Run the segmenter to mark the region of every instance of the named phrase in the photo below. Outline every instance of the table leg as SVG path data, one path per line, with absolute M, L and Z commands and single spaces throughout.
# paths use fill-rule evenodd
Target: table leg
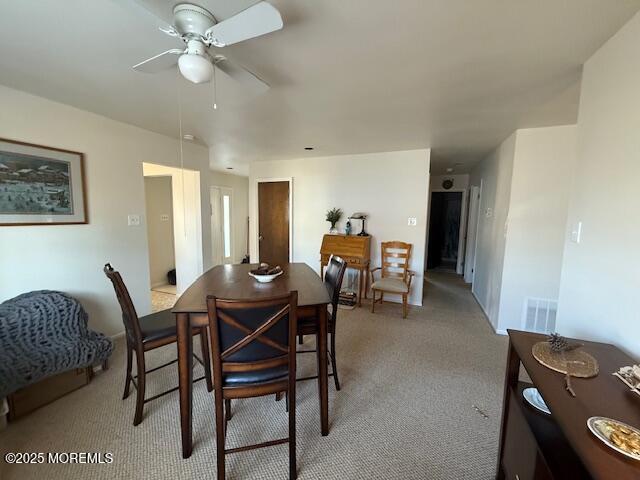
M 189 314 L 179 312 L 176 316 L 178 358 L 179 380 L 180 414 L 182 445 L 182 454 L 183 458 L 187 458 L 191 456 L 192 450 L 192 408 L 193 358 L 192 354 L 193 350 L 192 335 Z
M 362 305 L 363 285 L 363 270 L 359 269 L 359 282 L 358 301 L 358 306 L 361 307 Z
M 366 299 L 368 298 L 369 280 L 369 267 L 367 267 L 364 272 L 365 276 L 364 296 L 365 300 Z
M 318 379 L 321 427 L 321 436 L 327 436 L 329 432 L 328 417 L 328 377 L 327 354 L 327 305 L 320 305 L 318 314 L 319 322 L 319 331 L 317 343 Z
M 504 479 L 504 472 L 502 468 L 502 463 L 504 451 L 504 444 L 508 420 L 508 416 L 510 395 L 510 390 L 516 388 L 519 379 L 520 359 L 510 340 L 505 375 L 504 390 L 503 411 L 502 415 L 498 462 L 496 479 L 500 480 Z

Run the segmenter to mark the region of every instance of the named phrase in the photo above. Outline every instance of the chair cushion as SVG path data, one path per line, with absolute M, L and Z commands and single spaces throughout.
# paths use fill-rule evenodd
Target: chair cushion
M 373 289 L 382 290 L 387 292 L 400 293 L 408 293 L 408 286 L 401 278 L 396 278 L 384 277 L 374 282 L 371 287 Z
M 167 309 L 139 318 L 140 327 L 142 332 L 143 341 L 148 342 L 162 339 L 176 335 L 176 323 L 175 316 L 171 313 L 171 309 Z
M 223 375 L 224 379 L 224 386 L 238 386 L 248 384 L 256 384 L 268 382 L 274 382 L 286 380 L 288 375 L 288 365 L 271 368 L 262 370 L 246 372 L 238 372 L 226 373 Z

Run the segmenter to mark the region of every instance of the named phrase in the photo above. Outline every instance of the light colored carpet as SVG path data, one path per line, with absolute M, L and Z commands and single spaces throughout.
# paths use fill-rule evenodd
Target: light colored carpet
M 493 334 L 470 293 L 455 275 L 432 273 L 426 288 L 425 307 L 411 307 L 409 318 L 402 320 L 400 306 L 384 304 L 373 316 L 366 307 L 340 312 L 337 341 L 342 390 L 336 393 L 330 380 L 330 436 L 320 436 L 316 382 L 298 383 L 298 466 L 300 479 L 484 479 L 494 478 L 507 339 Z M 182 460 L 180 450 L 179 411 L 177 392 L 146 405 L 143 424 L 133 428 L 134 397 L 121 401 L 124 372 L 123 342 L 118 342 L 110 370 L 97 376 L 91 384 L 9 425 L 0 435 L 1 451 L 40 452 L 113 452 L 114 462 L 109 465 L 7 465 L 0 459 L 1 480 L 174 478 L 187 479 L 215 478 L 214 422 L 213 399 L 202 381 L 194 387 L 194 451 L 191 459 Z M 256 399 L 234 402 L 234 416 L 229 425 L 227 445 L 234 446 L 286 436 L 285 402 L 275 402 L 272 396 Z M 287 445 L 281 445 L 227 457 L 227 479 L 258 479 L 287 478 Z M 175 366 L 149 375 L 149 396 L 178 383 Z M 150 367 L 175 356 L 176 346 L 168 346 L 151 354 Z M 315 372 L 312 354 L 299 355 L 299 376 Z M 479 414 L 474 405 L 489 417 Z
M 177 293 L 177 286 L 175 285 L 166 284 L 155 287 L 153 287 L 152 290 L 169 294 L 176 295 Z
M 172 308 L 176 302 L 177 298 L 175 294 L 151 290 L 151 297 L 152 313 Z

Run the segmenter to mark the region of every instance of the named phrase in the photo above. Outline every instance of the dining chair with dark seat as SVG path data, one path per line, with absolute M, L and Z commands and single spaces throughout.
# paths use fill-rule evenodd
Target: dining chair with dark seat
M 229 300 L 208 296 L 207 301 L 213 369 L 216 430 L 217 480 L 225 480 L 225 455 L 287 443 L 289 447 L 289 479 L 296 479 L 296 405 L 295 388 L 296 356 L 295 345 L 297 322 L 297 291 L 285 295 L 266 299 L 246 300 Z M 234 448 L 226 448 L 225 441 L 228 423 L 231 418 L 231 400 L 264 396 L 286 392 L 289 427 L 288 437 Z
M 135 415 L 133 423 L 135 427 L 142 422 L 144 404 L 177 390 L 177 387 L 145 399 L 146 374 L 153 372 L 175 363 L 176 359 L 146 371 L 145 362 L 145 352 L 176 342 L 176 323 L 175 318 L 170 309 L 150 314 L 139 318 L 127 289 L 119 272 L 114 270 L 109 262 L 104 267 L 103 271 L 112 283 L 121 308 L 125 332 L 127 352 L 127 368 L 123 399 L 128 398 L 131 383 L 136 388 L 137 394 Z M 193 328 L 193 335 L 200 335 L 200 339 L 202 351 L 202 359 L 194 355 L 197 361 L 203 365 L 206 375 L 194 381 L 206 379 L 208 391 L 213 391 L 213 385 L 207 331 L 207 327 Z M 135 351 L 137 370 L 136 375 L 132 375 L 132 359 Z
M 340 293 L 344 276 L 347 266 L 347 262 L 340 257 L 332 255 L 329 260 L 325 272 L 324 283 L 329 293 L 331 300 L 330 309 L 328 316 L 328 326 L 327 331 L 331 336 L 331 340 L 329 346 L 329 357 L 332 368 L 332 374 L 329 376 L 333 376 L 336 390 L 341 390 L 338 374 L 336 359 L 336 347 L 335 343 L 336 333 L 336 326 Z M 316 335 L 316 345 L 318 345 L 317 338 L 319 331 L 318 320 L 316 316 L 310 316 L 308 317 L 300 318 L 298 322 L 298 334 L 300 342 L 302 345 L 304 335 Z M 298 381 L 304 381 L 318 378 L 317 375 L 298 379 Z M 316 350 L 298 350 L 298 353 L 309 353 L 316 352 Z

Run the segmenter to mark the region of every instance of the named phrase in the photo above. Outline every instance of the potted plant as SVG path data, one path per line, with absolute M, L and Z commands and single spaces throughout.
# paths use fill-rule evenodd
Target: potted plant
M 331 223 L 331 227 L 329 233 L 337 233 L 336 224 L 341 219 L 343 211 L 337 207 L 327 211 L 326 217 L 326 221 Z

